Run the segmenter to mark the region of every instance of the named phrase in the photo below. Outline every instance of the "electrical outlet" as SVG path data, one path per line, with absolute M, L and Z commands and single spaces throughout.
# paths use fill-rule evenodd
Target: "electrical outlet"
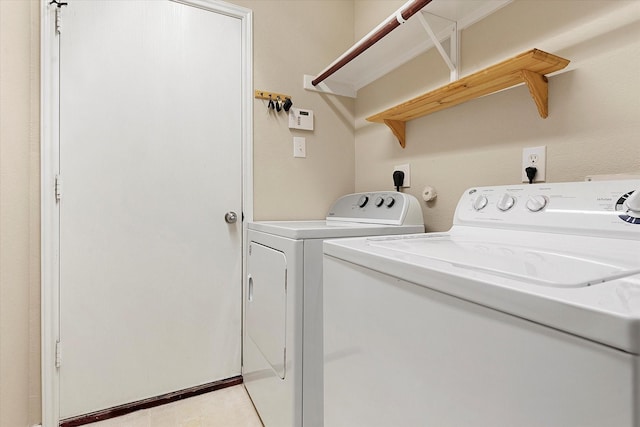
M 523 148 L 521 175 L 522 173 L 522 182 L 529 182 L 525 169 L 531 166 L 537 168 L 536 174 L 534 178 L 534 182 L 545 182 L 546 178 L 546 146 L 541 146 L 537 147 Z
M 394 166 L 393 172 L 397 171 L 401 171 L 404 172 L 404 179 L 403 183 L 402 188 L 406 188 L 410 187 L 410 164 L 401 164 L 403 165 L 398 165 Z

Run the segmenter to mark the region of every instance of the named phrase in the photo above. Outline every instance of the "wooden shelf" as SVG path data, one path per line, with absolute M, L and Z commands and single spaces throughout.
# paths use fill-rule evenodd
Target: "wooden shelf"
M 451 107 L 482 96 L 486 95 L 523 83 L 527 85 L 541 117 L 546 118 L 548 114 L 548 84 L 545 75 L 565 68 L 570 61 L 537 49 L 533 49 L 512 58 L 477 72 L 437 89 L 367 118 L 368 121 L 386 124 L 398 139 L 400 144 L 404 148 L 406 144 L 405 137 L 405 122 Z

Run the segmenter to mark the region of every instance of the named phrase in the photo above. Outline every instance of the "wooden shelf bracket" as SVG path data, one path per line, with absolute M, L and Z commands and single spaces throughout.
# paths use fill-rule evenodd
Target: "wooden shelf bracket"
M 542 118 L 548 118 L 548 79 L 543 75 L 527 70 L 521 70 L 522 78 L 527 86 Z
M 391 130 L 398 140 L 402 148 L 405 148 L 406 144 L 406 135 L 405 137 L 406 122 L 398 120 L 383 119 L 384 124 L 386 124 Z

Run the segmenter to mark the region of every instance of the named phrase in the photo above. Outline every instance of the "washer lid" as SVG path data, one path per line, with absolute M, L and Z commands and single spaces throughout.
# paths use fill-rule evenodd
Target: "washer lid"
M 324 241 L 324 252 L 326 256 L 388 275 L 391 286 L 399 279 L 424 287 L 561 330 L 635 354 L 640 354 L 640 274 L 631 275 L 640 268 L 640 241 L 507 230 L 454 226 L 450 232 L 388 237 L 373 237 Z
M 538 285 L 566 288 L 585 287 L 629 276 L 640 273 L 640 261 L 637 254 L 635 264 L 619 258 L 611 259 L 603 255 L 603 248 L 594 241 L 590 244 L 599 248 L 599 253 L 595 254 L 588 248 L 583 247 L 585 242 L 566 236 L 559 237 L 528 234 L 519 241 L 511 236 L 509 241 L 500 240 L 495 233 L 457 235 L 439 234 L 381 239 L 369 239 L 369 245 L 448 264 L 454 270 L 465 270 L 495 275 Z M 550 239 L 558 241 L 553 244 L 548 243 Z

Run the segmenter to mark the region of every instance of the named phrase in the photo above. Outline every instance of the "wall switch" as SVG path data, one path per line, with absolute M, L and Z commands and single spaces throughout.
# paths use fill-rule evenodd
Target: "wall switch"
M 404 179 L 403 183 L 402 188 L 406 188 L 410 187 L 410 164 L 401 164 L 403 165 L 398 165 L 394 166 L 393 172 L 398 171 L 403 171 L 404 173 Z
M 536 174 L 534 178 L 534 182 L 545 182 L 546 178 L 546 146 L 541 146 L 537 147 L 523 148 L 522 165 L 521 170 L 522 178 L 522 182 L 529 182 L 525 169 L 531 166 L 537 168 Z
M 293 137 L 293 156 L 295 157 L 302 158 L 306 158 L 306 139 L 303 137 Z

